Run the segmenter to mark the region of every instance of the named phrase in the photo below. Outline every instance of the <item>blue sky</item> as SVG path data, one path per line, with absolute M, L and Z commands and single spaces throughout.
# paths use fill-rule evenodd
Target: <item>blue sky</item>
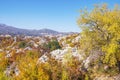
M 45 28 L 52 29 L 57 31 L 66 32 L 74 31 L 75 32 L 79 32 L 80 30 L 76 22 L 78 18 L 80 13 L 78 12 L 82 9 L 87 8 L 90 10 L 92 9 L 94 4 L 98 4 L 107 3 L 109 7 L 113 7 L 116 4 L 120 4 L 120 0 L 0 0 L 0 23 L 2 23 L 13 26 L 18 28 L 29 29 L 40 29 Z

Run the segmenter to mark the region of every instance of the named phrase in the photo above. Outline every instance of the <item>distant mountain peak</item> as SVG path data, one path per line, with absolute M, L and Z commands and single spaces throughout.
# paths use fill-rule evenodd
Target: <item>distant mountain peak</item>
M 61 34 L 65 35 L 69 33 L 65 33 L 56 31 L 49 29 L 46 28 L 38 30 L 32 30 L 24 29 L 20 29 L 15 27 L 9 26 L 5 24 L 0 24 L 0 34 L 4 34 L 17 35 L 24 35 L 35 36 L 48 35 L 57 35 Z

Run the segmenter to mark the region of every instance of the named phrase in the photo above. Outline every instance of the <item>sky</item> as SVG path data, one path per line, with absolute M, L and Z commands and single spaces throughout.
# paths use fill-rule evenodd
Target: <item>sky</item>
M 26 29 L 34 29 L 38 30 L 41 29 L 45 29 L 45 28 L 54 30 L 62 32 L 80 32 L 80 29 L 76 22 L 79 17 L 80 13 L 80 10 L 83 9 L 87 8 L 88 10 L 92 10 L 94 4 L 98 4 L 107 3 L 110 8 L 111 8 L 116 4 L 120 5 L 120 0 L 0 0 L 0 23 L 19 28 Z

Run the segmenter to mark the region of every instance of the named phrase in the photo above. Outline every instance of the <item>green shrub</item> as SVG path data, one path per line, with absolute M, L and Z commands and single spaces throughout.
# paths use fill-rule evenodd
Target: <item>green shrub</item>
M 23 41 L 19 43 L 19 48 L 25 48 L 26 47 L 26 43 L 27 42 Z
M 47 43 L 43 44 L 44 49 L 46 49 L 50 51 L 57 49 L 61 49 L 61 46 L 60 46 L 58 41 L 57 40 L 53 40 Z

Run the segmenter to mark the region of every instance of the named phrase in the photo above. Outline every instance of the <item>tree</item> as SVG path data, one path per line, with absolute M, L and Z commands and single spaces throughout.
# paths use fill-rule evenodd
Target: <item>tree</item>
M 99 5 L 96 5 L 94 9 L 93 10 L 89 12 L 86 10 L 82 11 L 82 12 L 79 19 L 78 20 L 78 24 L 82 30 L 81 35 L 82 36 L 81 43 L 81 47 L 85 52 L 85 53 L 89 55 L 90 53 L 91 55 L 92 50 L 98 50 L 102 52 L 103 53 L 104 53 L 103 63 L 105 63 L 112 67 L 114 67 L 120 63 L 120 9 L 116 5 L 113 9 L 109 9 L 106 4 L 101 5 L 103 6 Z

